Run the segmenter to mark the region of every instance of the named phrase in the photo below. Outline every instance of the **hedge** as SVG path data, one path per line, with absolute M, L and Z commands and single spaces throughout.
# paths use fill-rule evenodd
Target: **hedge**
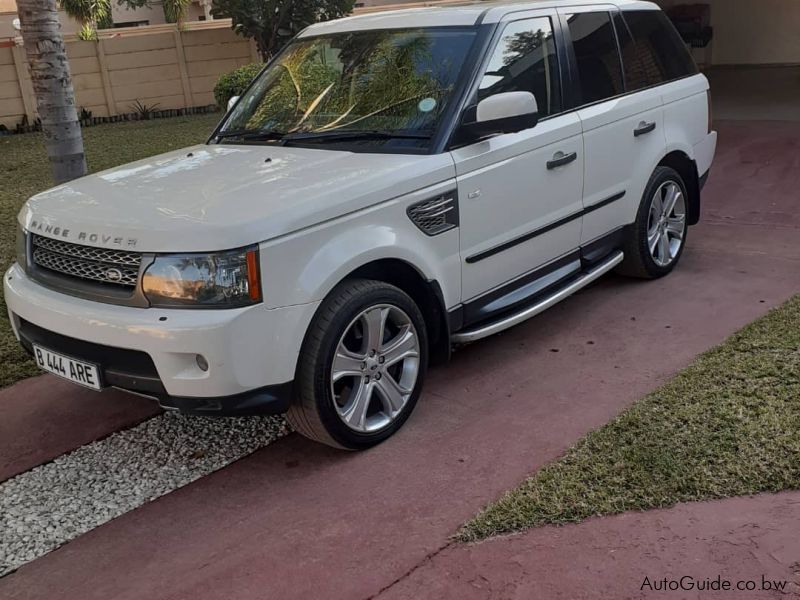
M 221 75 L 214 88 L 214 96 L 218 106 L 224 110 L 227 106 L 228 101 L 232 97 L 241 95 L 251 82 L 264 66 L 263 63 L 251 63 L 240 67 L 230 72 Z

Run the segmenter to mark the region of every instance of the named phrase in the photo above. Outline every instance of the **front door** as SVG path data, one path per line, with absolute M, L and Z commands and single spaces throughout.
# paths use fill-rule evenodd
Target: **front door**
M 576 113 L 563 113 L 559 66 L 554 33 L 555 11 L 540 10 L 529 12 L 506 23 L 491 55 L 473 102 L 477 102 L 493 94 L 511 91 L 530 91 L 536 96 L 541 121 L 534 128 L 513 134 L 500 135 L 451 151 L 456 167 L 459 195 L 462 272 L 462 301 L 467 302 L 577 249 L 580 241 L 584 163 L 581 122 Z

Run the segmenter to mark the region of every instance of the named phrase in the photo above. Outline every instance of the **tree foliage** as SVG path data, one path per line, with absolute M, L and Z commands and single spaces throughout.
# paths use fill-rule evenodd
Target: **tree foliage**
M 264 66 L 262 63 L 251 63 L 237 68 L 237 69 L 221 75 L 214 88 L 214 96 L 217 104 L 220 108 L 225 109 L 230 98 L 241 95 Z
M 97 39 L 97 35 L 96 30 L 98 22 L 104 22 L 110 18 L 111 14 L 111 0 L 58 0 L 59 7 L 63 9 L 68 15 L 78 21 L 81 26 L 78 35 L 79 39 L 86 40 L 93 40 Z
M 103 17 L 111 12 L 111 7 L 110 0 L 59 0 L 59 6 L 71 17 L 83 24 L 95 21 Z
M 300 31 L 312 23 L 343 17 L 352 11 L 354 0 L 213 0 L 211 14 L 216 18 L 231 18 L 233 31 L 244 37 L 253 38 L 256 43 L 262 59 L 268 60 L 287 42 Z
M 535 31 L 523 31 L 515 33 L 510 39 L 506 38 L 506 48 L 504 52 L 503 62 L 506 66 L 510 66 L 525 57 L 532 55 L 544 45 L 547 41 L 549 36 L 540 29 Z
M 103 17 L 97 19 L 96 24 L 97 29 L 110 29 L 114 27 L 114 23 L 112 14 L 109 10 L 109 13 Z
M 182 24 L 188 7 L 192 0 L 163 0 L 162 6 L 166 21 L 169 23 L 173 23 Z

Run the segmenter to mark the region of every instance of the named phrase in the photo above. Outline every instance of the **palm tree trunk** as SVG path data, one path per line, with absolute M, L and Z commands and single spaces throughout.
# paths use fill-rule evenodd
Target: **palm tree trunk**
M 31 77 L 39 116 L 41 120 L 53 179 L 58 184 L 85 175 L 87 171 L 81 129 L 79 124 L 74 94 L 66 52 L 56 7 L 56 0 L 18 0 L 17 5 L 25 51 L 31 71 Z

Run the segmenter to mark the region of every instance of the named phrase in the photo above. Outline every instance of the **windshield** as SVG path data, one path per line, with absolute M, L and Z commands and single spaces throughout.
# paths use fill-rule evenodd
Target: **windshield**
M 475 35 L 474 29 L 450 28 L 414 29 L 348 32 L 294 40 L 270 65 L 242 98 L 216 136 L 229 141 L 240 139 L 255 141 L 301 140 L 305 143 L 347 143 L 419 148 L 428 146 L 450 98 Z

